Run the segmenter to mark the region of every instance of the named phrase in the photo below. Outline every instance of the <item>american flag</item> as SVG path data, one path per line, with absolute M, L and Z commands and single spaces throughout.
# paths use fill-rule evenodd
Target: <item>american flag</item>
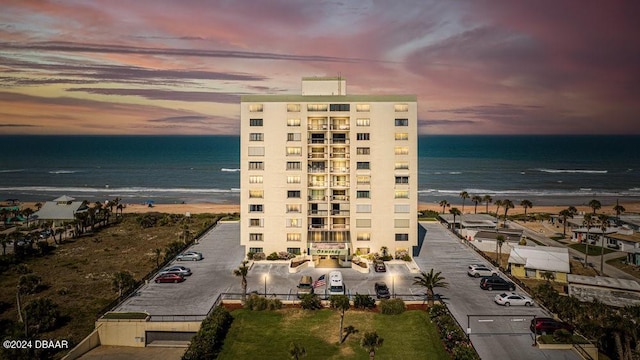
M 321 275 L 313 284 L 313 288 L 316 288 L 321 287 L 326 285 L 325 275 Z

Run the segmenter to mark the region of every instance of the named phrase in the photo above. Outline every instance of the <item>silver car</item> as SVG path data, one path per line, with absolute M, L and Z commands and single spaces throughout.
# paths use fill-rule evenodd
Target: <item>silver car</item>
M 528 296 L 511 292 L 509 293 L 504 293 L 496 295 L 494 300 L 498 305 L 511 306 L 511 305 L 518 306 L 534 306 L 534 300 Z
M 178 255 L 176 258 L 177 261 L 198 261 L 203 259 L 203 257 L 202 253 L 194 251 L 188 251 Z
M 159 274 L 173 274 L 185 276 L 189 276 L 192 274 L 190 269 L 186 267 L 178 265 L 168 267 L 159 272 Z
M 470 264 L 468 267 L 468 275 L 477 278 L 483 276 L 497 276 L 497 271 L 486 266 L 481 264 Z

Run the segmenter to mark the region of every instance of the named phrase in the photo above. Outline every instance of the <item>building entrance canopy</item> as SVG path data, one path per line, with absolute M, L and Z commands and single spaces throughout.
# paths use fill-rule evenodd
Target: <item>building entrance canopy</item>
M 310 255 L 348 255 L 349 249 L 346 243 L 310 243 Z

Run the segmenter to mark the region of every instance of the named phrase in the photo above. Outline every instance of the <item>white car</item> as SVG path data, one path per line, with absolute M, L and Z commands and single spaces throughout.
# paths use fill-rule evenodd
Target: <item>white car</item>
M 470 264 L 468 267 L 468 275 L 477 278 L 483 276 L 497 276 L 497 271 L 486 266 L 481 264 Z
M 202 253 L 194 251 L 188 251 L 178 255 L 176 258 L 177 261 L 198 261 L 203 259 L 203 257 Z
M 178 265 L 176 265 L 166 268 L 159 272 L 159 274 L 167 274 L 167 273 L 180 275 L 185 276 L 189 276 L 192 274 L 190 268 Z
M 496 304 L 500 305 L 509 306 L 513 305 L 516 306 L 534 306 L 534 300 L 526 295 L 511 292 L 509 293 L 504 293 L 496 295 L 494 300 Z

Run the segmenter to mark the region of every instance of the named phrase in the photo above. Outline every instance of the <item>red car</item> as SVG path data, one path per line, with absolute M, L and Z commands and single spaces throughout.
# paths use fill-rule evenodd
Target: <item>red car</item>
M 157 283 L 175 283 L 182 282 L 186 279 L 181 275 L 180 275 L 172 273 L 166 273 L 164 274 L 158 275 L 154 281 Z

